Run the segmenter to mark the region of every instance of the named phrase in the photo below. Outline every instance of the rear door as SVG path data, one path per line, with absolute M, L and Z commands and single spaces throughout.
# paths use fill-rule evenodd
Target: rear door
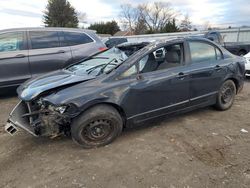
M 45 31 L 39 30 L 32 30 L 28 32 L 29 34 L 29 59 L 31 70 L 32 76 L 36 76 L 45 73 L 61 69 L 68 65 L 71 60 L 72 62 L 72 56 L 70 48 L 66 46 L 63 46 L 60 40 L 61 36 L 61 32 L 56 30 L 43 30 Z
M 28 51 L 27 49 L 25 31 L 14 31 L 12 32 L 0 33 L 0 87 L 18 85 L 31 77 L 29 66 L 28 57 Z
M 216 99 L 216 96 L 226 72 L 226 68 L 222 54 L 219 48 L 212 44 L 204 41 L 197 41 L 189 41 L 190 56 L 191 60 L 190 71 L 190 84 L 191 104 L 201 103 L 204 102 L 208 102 Z

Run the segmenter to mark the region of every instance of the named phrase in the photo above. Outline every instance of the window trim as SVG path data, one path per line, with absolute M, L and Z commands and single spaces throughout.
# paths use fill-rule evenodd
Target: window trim
M 165 44 L 161 45 L 156 48 L 153 48 L 155 49 L 149 51 L 149 52 L 138 60 L 137 60 L 135 64 L 138 64 L 141 59 L 153 52 L 157 50 L 158 49 L 168 46 L 172 45 L 176 45 L 181 44 L 182 46 L 182 51 L 183 49 L 182 53 L 183 59 L 182 57 L 180 66 L 176 66 L 179 67 L 181 67 L 186 65 L 185 56 L 185 49 L 184 45 L 185 47 L 184 41 L 180 42 L 174 42 L 169 44 Z M 146 75 L 148 75 L 150 73 L 161 73 L 166 71 L 171 70 L 177 67 L 171 67 L 167 69 L 156 70 L 154 71 L 142 73 L 139 73 L 139 66 L 135 66 L 137 67 L 137 74 Z
M 31 50 L 40 50 L 51 49 L 58 48 L 62 47 L 60 45 L 60 33 L 59 35 L 60 31 L 58 30 L 29 30 L 27 31 L 28 41 L 28 49 Z M 32 46 L 32 42 L 30 32 L 57 32 L 58 42 L 59 46 L 57 47 L 43 48 L 39 48 L 33 49 Z
M 87 33 L 83 31 L 82 32 L 78 31 L 67 31 L 63 30 L 59 32 L 61 33 L 63 39 L 64 39 L 65 42 L 67 42 L 66 38 L 64 33 L 77 33 L 84 34 L 89 37 L 92 41 L 92 42 L 82 44 L 72 45 L 63 46 L 61 45 L 62 43 L 60 39 L 60 33 L 59 35 L 59 39 L 60 47 L 68 47 L 73 46 L 71 47 L 76 46 L 89 44 L 96 43 L 96 40 Z
M 160 73 L 171 70 L 177 68 L 187 65 L 188 65 L 187 60 L 188 59 L 185 52 L 187 52 L 186 47 L 186 42 L 184 39 L 183 41 L 173 42 L 167 44 L 167 42 L 156 47 L 147 52 L 140 57 L 132 64 L 127 68 L 116 76 L 116 80 L 121 80 L 135 78 L 139 75 L 146 75 L 146 76 L 153 73 Z M 149 72 L 143 73 L 139 73 L 139 67 L 138 65 L 139 61 L 147 55 L 153 52 L 158 49 L 163 47 L 173 45 L 177 45 L 175 44 L 180 44 L 182 45 L 183 53 L 183 58 L 181 64 L 181 66 L 173 67 L 167 69 L 157 70 Z M 120 76 L 126 71 L 130 69 L 130 68 L 135 65 L 136 67 L 136 75 L 134 75 L 126 77 L 121 78 Z
M 187 39 L 187 45 L 189 53 L 188 56 L 189 54 L 190 63 L 188 64 L 201 64 L 199 63 L 193 63 L 192 58 L 190 46 L 190 44 L 189 46 L 190 42 L 201 43 L 203 43 L 214 47 L 215 55 L 216 53 L 216 57 L 217 59 L 216 48 L 220 51 L 222 58 L 223 59 L 217 60 L 216 58 L 216 61 L 220 61 L 225 59 L 224 55 L 222 51 L 219 46 L 216 45 L 208 41 L 202 40 L 189 39 L 188 41 Z M 210 62 L 208 61 L 201 61 L 204 62 Z

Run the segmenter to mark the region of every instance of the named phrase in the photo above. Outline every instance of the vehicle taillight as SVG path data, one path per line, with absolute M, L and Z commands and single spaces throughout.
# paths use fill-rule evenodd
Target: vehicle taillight
M 99 51 L 104 51 L 108 49 L 107 47 L 101 47 L 100 46 Z

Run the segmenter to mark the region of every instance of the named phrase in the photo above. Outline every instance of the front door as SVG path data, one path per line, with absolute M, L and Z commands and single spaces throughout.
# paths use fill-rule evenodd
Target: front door
M 122 104 L 124 109 L 131 113 L 127 114 L 129 120 L 133 120 L 135 122 L 140 122 L 151 118 L 156 117 L 177 111 L 188 106 L 189 100 L 189 79 L 188 75 L 186 71 L 186 66 L 184 62 L 184 51 L 183 44 L 178 44 L 168 45 L 155 50 L 144 57 L 136 64 L 127 71 L 128 72 L 134 72 L 130 70 L 135 68 L 136 66 L 139 71 L 139 75 L 131 82 L 130 87 L 129 93 L 126 98 L 126 103 Z M 130 105 L 134 104 L 132 108 Z M 126 71 L 124 74 L 126 77 Z

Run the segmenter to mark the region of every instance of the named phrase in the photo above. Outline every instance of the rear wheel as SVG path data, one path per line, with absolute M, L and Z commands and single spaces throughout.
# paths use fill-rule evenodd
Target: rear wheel
M 75 142 L 81 145 L 82 147 L 87 148 L 92 148 L 96 147 L 103 146 L 110 143 L 122 132 L 123 122 L 121 117 L 117 110 L 112 107 L 113 106 L 105 105 L 98 105 L 92 108 L 91 108 L 85 112 L 75 120 L 73 122 L 71 126 L 71 130 L 72 138 Z
M 226 110 L 230 108 L 233 104 L 235 98 L 236 92 L 236 88 L 235 83 L 231 80 L 226 80 L 222 85 L 220 89 L 217 97 L 217 101 L 215 107 L 219 110 Z

